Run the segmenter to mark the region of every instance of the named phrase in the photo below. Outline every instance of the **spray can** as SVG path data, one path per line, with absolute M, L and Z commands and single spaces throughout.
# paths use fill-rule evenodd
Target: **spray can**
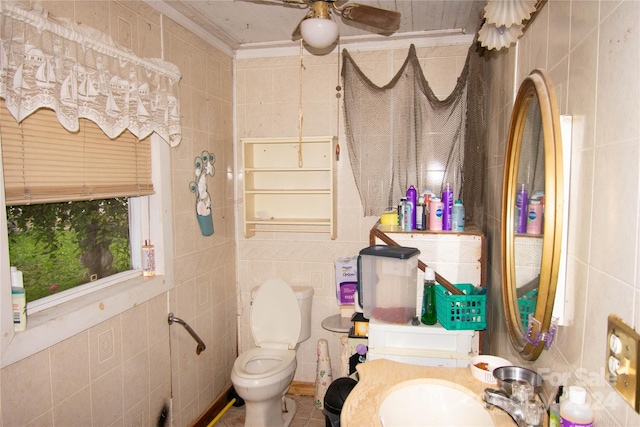
M 516 196 L 516 215 L 515 219 L 516 225 L 516 233 L 526 233 L 527 215 L 528 199 L 528 195 L 525 184 L 522 184 L 521 188 L 518 192 Z
M 430 230 L 438 231 L 442 230 L 443 222 L 443 204 L 439 197 L 431 197 L 429 220 Z
M 457 199 L 453 205 L 452 216 L 452 223 L 451 230 L 461 232 L 459 231 L 464 231 L 465 221 L 465 209 L 460 199 Z
M 424 230 L 425 228 L 425 209 L 424 198 L 422 195 L 418 197 L 418 202 L 416 206 L 416 229 L 419 230 Z
M 444 190 L 442 194 L 443 211 L 442 222 L 443 220 L 442 230 L 451 230 L 452 224 L 452 212 L 454 200 L 453 199 L 453 191 L 449 183 L 447 183 Z
M 416 229 L 416 212 L 417 196 L 417 192 L 414 186 L 411 184 L 406 193 L 407 202 L 411 204 L 411 210 L 409 218 L 410 218 L 410 226 L 409 231 Z
M 405 220 L 404 213 L 405 211 L 406 197 L 401 197 L 400 202 L 398 206 L 398 225 L 402 231 L 403 229 L 404 231 Z
M 404 205 L 404 226 L 403 230 L 407 232 L 413 231 L 412 230 L 412 223 L 411 221 L 412 217 L 415 213 L 415 209 L 413 205 L 410 201 L 407 200 Z
M 425 230 L 429 230 L 429 214 L 431 197 L 434 196 L 434 195 L 431 189 L 425 189 L 422 193 L 424 198 L 425 210 L 425 217 L 424 228 Z

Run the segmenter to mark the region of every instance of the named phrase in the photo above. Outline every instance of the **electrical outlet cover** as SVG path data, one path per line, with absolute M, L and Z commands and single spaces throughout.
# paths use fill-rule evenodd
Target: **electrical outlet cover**
M 607 347 L 605 372 L 608 380 L 615 390 L 634 408 L 636 412 L 640 413 L 640 405 L 638 401 L 638 383 L 637 378 L 638 356 L 638 352 L 640 348 L 640 335 L 632 328 L 615 315 L 609 315 L 608 320 L 608 329 L 606 347 Z

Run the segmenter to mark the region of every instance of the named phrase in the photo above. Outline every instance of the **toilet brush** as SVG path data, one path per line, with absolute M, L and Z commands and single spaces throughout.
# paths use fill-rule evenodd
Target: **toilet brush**
M 328 343 L 326 339 L 319 339 L 317 347 L 317 353 L 318 357 L 317 362 L 316 380 L 315 389 L 315 406 L 320 409 L 324 409 L 324 398 L 327 390 L 332 381 L 332 373 L 330 357 L 328 347 Z

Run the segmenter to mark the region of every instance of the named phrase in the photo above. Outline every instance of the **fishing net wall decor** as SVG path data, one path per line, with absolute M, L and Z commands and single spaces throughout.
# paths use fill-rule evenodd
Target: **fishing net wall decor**
M 429 188 L 439 196 L 448 182 L 452 185 L 455 199 L 461 199 L 465 206 L 467 221 L 482 227 L 486 157 L 486 136 L 484 60 L 476 50 L 475 41 L 469 49 L 463 70 L 452 93 L 445 100 L 439 100 L 433 92 L 423 73 L 413 44 L 403 65 L 387 86 L 379 87 L 364 75 L 347 50 L 343 50 L 343 64 L 344 108 L 348 151 L 352 168 L 361 199 L 365 216 L 376 216 L 397 205 L 410 185 L 414 185 L 419 193 Z

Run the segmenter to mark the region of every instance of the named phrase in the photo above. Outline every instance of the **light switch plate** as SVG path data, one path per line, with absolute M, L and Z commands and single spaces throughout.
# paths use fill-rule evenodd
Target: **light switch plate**
M 640 413 L 640 407 L 637 376 L 638 360 L 638 354 L 640 347 L 640 334 L 615 315 L 609 315 L 608 320 L 608 328 L 606 348 L 606 363 L 605 370 L 607 378 L 615 390 L 634 408 L 636 412 Z

